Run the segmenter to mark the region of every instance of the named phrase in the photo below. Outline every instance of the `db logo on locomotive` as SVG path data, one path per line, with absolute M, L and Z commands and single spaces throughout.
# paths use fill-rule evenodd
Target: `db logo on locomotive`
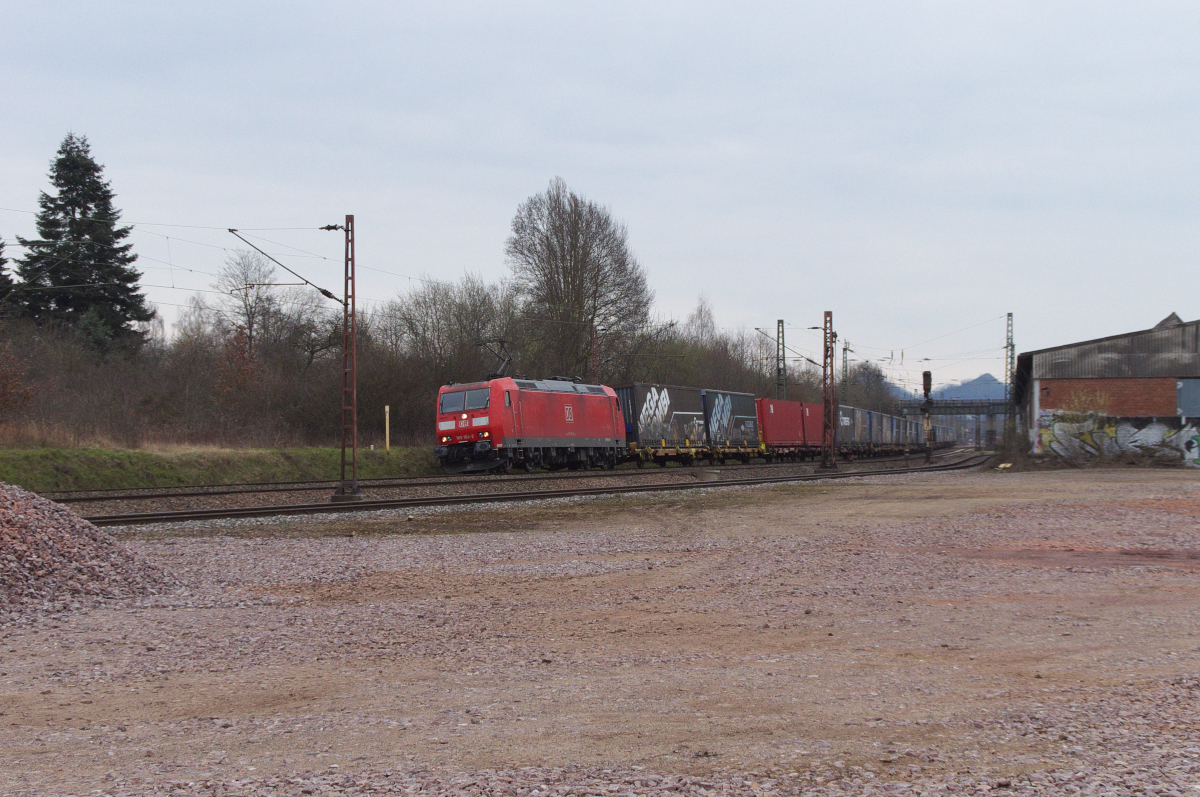
M 572 405 L 564 405 L 565 413 L 565 421 L 572 424 L 574 420 L 573 415 L 573 409 Z

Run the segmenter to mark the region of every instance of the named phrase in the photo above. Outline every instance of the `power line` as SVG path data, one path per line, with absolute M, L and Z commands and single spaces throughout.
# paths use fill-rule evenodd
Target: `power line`
M 143 259 L 162 264 L 173 269 L 212 276 L 219 276 L 214 273 L 190 268 L 182 266 L 147 255 L 138 252 L 137 257 L 138 261 Z M 63 257 L 55 261 L 55 263 L 94 263 L 94 261 L 85 259 Z M 141 267 L 131 265 L 132 268 L 158 268 L 149 266 Z M 18 242 L 15 246 L 22 246 Z M 8 245 L 8 241 L 3 242 Z
M 238 234 L 237 230 L 231 228 L 227 231 L 242 240 L 261 254 L 267 257 L 284 269 L 295 276 L 327 298 L 340 302 L 330 291 L 319 287 L 309 281 L 301 275 L 286 266 Z M 347 225 L 349 227 L 350 217 L 347 217 Z
M 326 260 L 333 262 L 340 262 L 335 259 L 326 257 L 277 242 L 271 241 L 260 236 L 250 236 L 280 246 L 293 249 L 304 254 L 276 253 L 268 253 L 255 246 L 248 241 L 242 240 L 256 250 L 268 257 L 291 273 L 296 274 L 276 259 L 278 257 L 308 257 Z M 456 283 L 424 277 L 418 277 L 363 265 L 357 265 L 358 268 L 430 285 L 437 285 L 451 288 L 455 287 Z M 150 230 L 139 230 L 145 233 L 173 241 L 190 243 L 196 245 L 216 249 L 228 253 L 234 253 L 240 250 L 228 247 L 197 241 L 170 236 Z M 151 260 L 155 262 L 167 263 L 144 254 L 138 253 L 137 257 Z M 289 229 L 303 230 L 314 229 L 312 228 L 260 228 L 265 230 L 270 229 L 291 230 Z M 89 262 L 64 258 L 55 262 Z M 545 305 L 551 307 L 574 309 L 566 305 Z M 216 229 L 207 227 L 200 227 L 192 225 L 191 228 L 202 229 Z M 569 323 L 586 324 L 590 322 L 554 322 L 558 323 Z M 209 272 L 198 271 L 195 273 L 203 273 L 217 276 Z M 169 225 L 171 226 L 190 227 L 187 225 Z M 14 245 L 21 246 L 21 244 L 14 242 Z M 238 227 L 240 233 L 245 231 Z M 184 268 L 179 265 L 174 268 Z M 331 297 L 336 301 L 336 297 Z M 297 275 L 301 279 L 305 279 Z
M 47 247 L 59 244 L 91 244 L 95 241 L 70 239 L 63 239 L 51 241 L 29 239 L 30 243 L 22 243 L 15 239 L 4 240 L 5 244 L 24 248 Z M 141 232 L 163 238 L 170 241 L 182 242 L 228 252 L 242 251 L 228 247 L 166 235 L 148 230 L 136 230 L 132 232 Z M 306 257 L 303 255 L 298 255 L 287 253 L 274 253 L 275 256 L 284 257 Z M 308 257 L 330 260 L 318 255 L 311 255 Z M 138 252 L 138 257 L 147 257 Z
M 923 341 L 919 343 L 901 347 L 897 347 L 905 350 L 914 348 L 921 345 L 969 330 L 999 320 L 1004 319 L 1006 315 L 1002 315 L 995 318 L 989 319 L 963 328 L 958 330 Z
M 216 277 L 220 275 L 212 272 L 185 267 L 141 253 L 137 253 L 137 258 L 159 263 L 168 268 L 181 270 L 193 273 Z M 413 280 L 450 287 L 454 287 L 454 283 L 438 280 L 414 277 L 365 266 L 358 266 L 361 268 Z M 306 284 L 325 295 L 324 291 L 276 260 L 272 254 L 267 253 L 247 241 L 246 243 L 300 279 Z M 221 250 L 227 252 L 237 252 L 238 250 L 185 239 L 175 238 L 151 231 L 143 231 L 169 240 L 182 241 Z M 205 289 L 155 285 L 139 282 L 139 286 L 165 289 L 195 291 L 209 293 L 225 294 L 221 291 L 209 291 Z M 590 321 L 574 321 L 547 319 L 539 319 L 543 323 L 584 326 L 590 325 Z M 63 257 L 56 260 L 55 263 L 89 263 L 93 261 L 75 258 Z M 385 300 L 361 299 L 362 302 L 381 303 L 395 300 L 391 299 Z M 12 245 L 29 247 L 13 240 Z M 564 305 L 547 305 L 551 307 L 568 307 Z M 311 255 L 317 258 L 331 260 L 318 255 Z M 331 295 L 327 297 L 338 301 L 335 296 Z M 269 242 L 283 246 L 288 246 L 277 242 Z M 282 254 L 278 256 L 298 256 L 296 255 Z M 170 303 L 160 302 L 169 306 L 175 306 Z M 71 241 L 77 243 L 89 243 L 85 241 L 77 242 Z M 147 266 L 146 268 L 156 268 Z
M 206 226 L 127 221 L 121 221 L 117 223 L 126 226 L 155 226 L 192 229 L 225 230 L 229 228 L 225 227 Z M 288 227 L 284 228 L 244 228 L 245 230 L 260 231 L 287 231 L 316 230 L 320 228 L 298 227 Z M 0 211 L 22 213 L 32 215 L 37 215 L 42 211 L 33 211 L 0 207 Z M 89 221 L 98 220 L 107 222 L 113 220 L 84 216 L 76 219 Z
M 791 348 L 785 344 L 783 347 L 785 351 L 789 351 L 796 355 L 801 359 L 805 360 L 815 366 L 819 368 L 821 365 L 799 352 Z M 755 330 L 770 340 L 776 340 L 770 337 L 766 332 L 756 327 Z
M 279 242 L 271 241 L 260 236 L 254 236 L 252 235 L 248 237 L 256 238 L 265 242 L 291 249 L 311 257 L 326 260 L 333 262 L 341 263 L 341 260 L 320 255 L 285 244 Z M 289 256 L 298 256 L 296 255 L 286 255 Z
M 229 247 L 203 242 L 180 238 L 149 230 L 139 230 L 135 229 L 134 232 L 140 232 L 179 242 L 183 242 L 204 247 L 215 249 L 225 252 L 237 252 L 238 250 Z M 298 256 L 296 255 L 280 255 L 283 256 Z
M 878 347 L 856 343 L 855 345 L 860 347 L 882 351 L 908 350 L 947 337 L 1006 318 L 1005 314 L 966 327 L 913 344 L 903 346 L 891 347 Z M 799 327 L 789 324 L 787 325 L 791 328 L 804 331 L 812 331 L 807 328 Z

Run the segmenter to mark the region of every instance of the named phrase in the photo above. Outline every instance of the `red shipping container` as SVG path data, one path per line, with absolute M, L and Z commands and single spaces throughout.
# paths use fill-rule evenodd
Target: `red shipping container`
M 762 441 L 768 448 L 783 447 L 801 447 L 806 445 L 805 436 L 805 405 L 799 402 L 774 399 L 756 399 Z
M 818 448 L 822 445 L 823 429 L 823 417 L 824 409 L 822 404 L 804 403 L 804 433 L 807 447 Z

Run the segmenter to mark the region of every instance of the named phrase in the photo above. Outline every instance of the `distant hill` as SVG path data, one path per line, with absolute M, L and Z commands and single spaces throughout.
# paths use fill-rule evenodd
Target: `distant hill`
M 956 384 L 950 384 L 934 390 L 932 394 L 933 399 L 978 400 L 1004 400 L 1004 384 L 991 374 L 984 374 L 972 379 Z

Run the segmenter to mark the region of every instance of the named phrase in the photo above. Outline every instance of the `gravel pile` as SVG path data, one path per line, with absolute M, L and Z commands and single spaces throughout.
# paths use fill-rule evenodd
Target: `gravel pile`
M 112 538 L 64 507 L 18 487 L 0 484 L 0 627 L 37 616 L 97 605 L 106 600 L 155 595 L 171 586 L 171 581 L 161 570 L 146 562 Z

